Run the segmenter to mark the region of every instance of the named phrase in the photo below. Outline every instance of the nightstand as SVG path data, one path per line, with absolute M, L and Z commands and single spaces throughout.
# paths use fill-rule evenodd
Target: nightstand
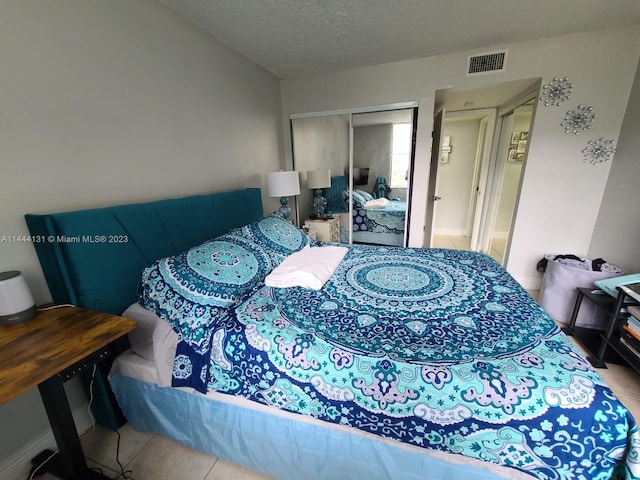
M 340 215 L 334 215 L 334 217 L 326 220 L 316 219 L 310 219 L 305 221 L 305 225 L 309 227 L 310 231 L 316 231 L 316 240 L 328 242 L 340 242 Z
M 83 371 L 93 368 L 99 361 L 112 355 L 111 344 L 135 328 L 136 323 L 131 319 L 74 307 L 60 307 L 40 311 L 35 318 L 24 323 L 10 326 L 0 326 L 0 405 L 37 385 L 60 452 L 48 460 L 38 473 L 47 471 L 60 478 L 71 479 L 103 480 L 110 478 L 88 469 L 63 384 Z M 33 460 L 34 467 L 42 463 L 42 454 Z

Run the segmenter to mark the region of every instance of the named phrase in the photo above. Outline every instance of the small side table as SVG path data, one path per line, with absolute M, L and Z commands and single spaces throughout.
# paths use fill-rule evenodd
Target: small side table
M 638 306 L 639 302 L 634 298 L 628 296 L 622 288 L 616 286 L 617 294 L 612 313 L 609 318 L 609 322 L 603 337 L 602 343 L 595 359 L 600 361 L 604 358 L 608 347 L 612 348 L 623 360 L 638 372 L 640 373 L 640 358 L 637 353 L 626 347 L 621 343 L 619 331 L 623 322 L 627 319 L 628 314 L 625 309 L 631 306 Z
M 83 371 L 93 367 L 96 363 L 112 354 L 110 344 L 135 328 L 135 320 L 74 307 L 60 307 L 42 311 L 33 319 L 25 323 L 11 326 L 0 326 L 0 405 L 37 385 L 57 444 L 59 453 L 46 462 L 39 472 L 49 472 L 62 479 L 75 480 L 105 480 L 110 478 L 88 469 L 63 384 Z
M 622 309 L 630 304 L 622 298 L 614 298 L 604 291 L 599 289 L 578 287 L 576 299 L 568 327 L 561 328 L 565 334 L 575 337 L 590 354 L 586 357 L 595 368 L 607 368 L 605 361 L 611 363 L 622 364 L 626 363 L 615 351 L 611 351 L 609 356 L 605 357 L 606 347 L 605 331 L 581 327 L 576 325 L 577 318 L 582 302 L 585 297 L 597 306 L 607 312 L 609 320 L 608 324 L 611 325 L 620 317 Z
M 309 227 L 310 231 L 316 231 L 316 238 L 318 241 L 333 242 L 340 242 L 340 215 L 334 215 L 334 217 L 326 220 L 318 219 L 310 219 L 305 221 L 305 225 Z

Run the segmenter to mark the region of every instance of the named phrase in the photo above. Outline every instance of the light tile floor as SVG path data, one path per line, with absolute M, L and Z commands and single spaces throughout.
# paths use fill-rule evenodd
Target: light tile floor
M 433 248 L 445 248 L 457 250 L 470 250 L 470 243 L 471 239 L 470 237 L 449 235 L 434 235 L 433 244 Z M 489 255 L 501 264 L 503 260 L 506 243 L 506 239 L 498 238 L 493 238 L 492 240 Z
M 117 434 L 98 426 L 80 437 L 89 468 L 97 469 L 110 478 L 128 478 L 135 480 L 266 480 L 270 478 L 217 458 L 191 449 L 158 434 L 136 431 L 127 424 L 119 429 L 121 437 L 118 459 L 125 471 L 132 471 L 132 476 L 123 477 L 118 475 L 122 471 L 116 459 Z M 57 480 L 57 477 L 48 474 L 36 478 L 43 480 Z
M 126 424 L 120 430 L 121 438 L 119 460 L 126 470 L 132 470 L 134 480 L 167 480 L 171 479 L 198 480 L 266 480 L 270 478 L 248 470 L 212 456 L 195 451 L 157 434 L 136 431 Z M 102 469 L 105 474 L 114 478 L 120 470 L 116 458 L 117 435 L 113 432 L 97 427 L 82 436 L 82 443 L 89 466 Z M 598 369 L 599 373 L 625 406 L 629 409 L 636 419 L 640 420 L 640 375 L 628 366 L 609 364 L 607 369 Z M 57 478 L 50 475 L 37 477 L 44 480 L 53 480 Z M 539 291 L 528 291 L 534 299 L 538 299 Z

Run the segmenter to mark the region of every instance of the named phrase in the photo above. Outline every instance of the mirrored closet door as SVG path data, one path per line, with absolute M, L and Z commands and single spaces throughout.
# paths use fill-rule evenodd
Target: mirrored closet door
M 399 246 L 405 246 L 407 228 L 410 173 L 414 132 L 414 109 L 395 110 L 352 114 L 353 169 L 352 174 L 353 183 L 352 198 L 352 242 L 359 243 Z
M 311 231 L 315 231 L 318 240 L 401 246 L 406 245 L 409 198 L 415 129 L 416 107 L 391 110 L 291 117 L 294 167 L 301 175 L 301 193 L 297 200 L 301 224 L 306 224 Z

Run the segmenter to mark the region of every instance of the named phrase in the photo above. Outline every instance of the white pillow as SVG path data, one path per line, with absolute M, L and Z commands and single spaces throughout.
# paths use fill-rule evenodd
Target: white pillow
M 382 197 L 380 198 L 374 199 L 367 201 L 364 205 L 365 208 L 383 208 L 387 206 L 389 202 L 388 198 Z
M 173 362 L 178 341 L 178 336 L 173 330 L 170 324 L 158 317 L 155 313 L 144 308 L 139 303 L 133 303 L 121 315 L 137 321 L 137 327 L 128 334 L 131 349 L 137 354 L 146 359 L 154 362 L 157 370 L 158 385 L 162 387 L 171 386 Z

